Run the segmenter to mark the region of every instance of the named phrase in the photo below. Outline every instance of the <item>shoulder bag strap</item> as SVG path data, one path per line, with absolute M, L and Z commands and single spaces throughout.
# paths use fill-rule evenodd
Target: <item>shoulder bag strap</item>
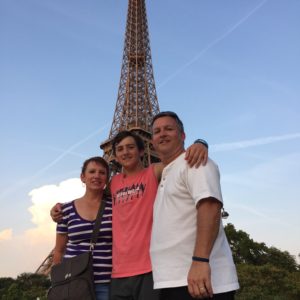
M 106 204 L 106 201 L 102 199 L 100 205 L 97 215 L 92 235 L 91 242 L 90 250 L 93 250 L 95 245 L 97 241 L 98 236 L 101 223 L 102 218 Z

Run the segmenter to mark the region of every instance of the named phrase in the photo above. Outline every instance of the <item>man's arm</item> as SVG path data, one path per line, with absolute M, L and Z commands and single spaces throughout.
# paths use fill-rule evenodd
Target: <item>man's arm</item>
M 221 208 L 222 204 L 216 198 L 209 197 L 198 202 L 197 207 L 197 232 L 194 253 L 194 257 L 209 259 L 210 254 L 219 230 L 221 214 Z M 204 261 L 194 261 L 193 259 L 188 275 L 188 290 L 192 297 L 213 297 L 213 292 L 211 282 L 211 272 L 209 263 Z

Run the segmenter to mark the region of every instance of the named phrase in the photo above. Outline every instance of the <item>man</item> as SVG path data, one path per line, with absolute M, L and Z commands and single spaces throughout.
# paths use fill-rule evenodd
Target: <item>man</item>
M 152 225 L 153 207 L 158 184 L 163 167 L 161 163 L 153 164 L 145 169 L 140 158 L 144 155 L 144 144 L 141 138 L 132 132 L 128 131 L 122 131 L 113 139 L 112 144 L 113 153 L 117 161 L 122 167 L 122 173 L 113 176 L 110 186 L 112 196 L 113 218 L 112 226 L 113 234 L 113 262 L 110 300 L 154 300 L 159 299 L 159 295 L 158 290 L 153 289 L 152 269 L 149 251 Z M 190 166 L 194 165 L 199 166 L 201 162 L 205 164 L 207 157 L 207 149 L 204 145 L 192 145 L 186 153 L 186 159 Z M 59 206 L 56 205 L 51 211 L 51 214 L 57 222 L 58 216 Z
M 157 193 L 154 208 L 152 234 L 150 251 L 155 289 L 161 289 L 161 300 L 181 300 L 197 298 L 207 298 L 227 300 L 234 299 L 235 290 L 239 288 L 236 271 L 233 261 L 231 251 L 225 235 L 221 220 L 222 198 L 220 184 L 220 177 L 217 165 L 209 158 L 206 165 L 198 169 L 194 168 L 188 168 L 184 160 L 184 145 L 185 135 L 182 122 L 174 112 L 162 112 L 154 117 L 152 131 L 152 142 L 162 162 L 165 166 L 162 174 L 162 178 Z

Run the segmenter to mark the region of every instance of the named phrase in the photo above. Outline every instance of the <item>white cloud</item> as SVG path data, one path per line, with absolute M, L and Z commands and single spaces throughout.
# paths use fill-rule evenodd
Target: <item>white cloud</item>
M 75 178 L 69 179 L 62 182 L 58 185 L 46 185 L 33 190 L 29 194 L 33 205 L 28 209 L 32 216 L 31 221 L 39 227 L 42 227 L 49 224 L 50 218 L 49 212 L 51 207 L 58 202 L 63 202 L 70 201 L 75 198 L 83 194 L 83 188 L 80 179 Z
M 82 196 L 84 192 L 80 179 L 73 178 L 63 181 L 57 185 L 48 185 L 40 187 L 30 191 L 29 195 L 31 198 L 32 205 L 28 209 L 31 214 L 31 220 L 34 226 L 17 235 L 13 235 L 11 229 L 6 229 L 0 232 L 0 237 L 1 245 L 0 250 L 1 266 L 0 277 L 8 276 L 15 277 L 23 272 L 35 272 L 38 267 L 50 252 L 54 246 L 55 240 L 55 223 L 51 220 L 49 212 L 52 206 L 58 202 L 67 202 Z
M 0 243 L 1 241 L 10 240 L 12 237 L 12 229 L 10 228 L 6 229 L 5 229 L 1 231 L 0 232 Z

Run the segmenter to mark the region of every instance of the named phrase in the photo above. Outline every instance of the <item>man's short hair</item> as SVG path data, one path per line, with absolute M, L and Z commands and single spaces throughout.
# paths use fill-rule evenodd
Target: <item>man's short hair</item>
M 153 118 L 151 125 L 153 127 L 154 122 L 158 119 L 162 117 L 166 117 L 167 116 L 173 118 L 176 122 L 180 131 L 183 133 L 184 133 L 184 127 L 182 122 L 176 113 L 171 111 L 163 111 L 165 112 L 161 112 L 155 115 Z
M 140 136 L 131 131 L 125 130 L 120 132 L 113 138 L 112 143 L 113 156 L 114 155 L 116 155 L 116 147 L 124 138 L 128 137 L 132 137 L 134 140 L 139 151 L 143 151 L 145 148 L 144 143 Z

